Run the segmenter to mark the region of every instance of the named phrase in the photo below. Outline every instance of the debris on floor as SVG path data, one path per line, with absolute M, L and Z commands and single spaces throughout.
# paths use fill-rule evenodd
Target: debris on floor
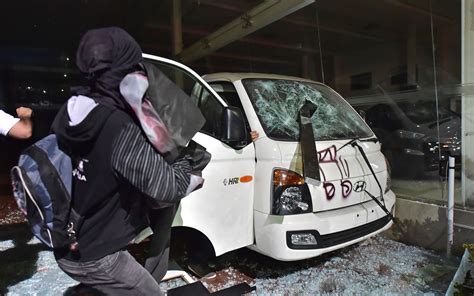
M 285 262 L 277 261 L 244 248 L 223 255 L 208 262 L 203 270 L 212 270 L 211 276 L 199 279 L 210 293 L 218 291 L 243 283 L 258 288 L 253 294 L 264 295 L 336 294 L 376 295 L 387 294 L 422 294 L 426 293 L 440 295 L 445 293 L 459 263 L 447 260 L 433 252 L 391 240 L 380 235 L 353 246 L 315 258 L 293 262 Z M 78 284 L 58 268 L 51 252 L 33 238 L 23 218 L 12 201 L 2 200 L 0 209 L 0 295 L 62 295 L 68 288 Z M 161 283 L 162 290 L 171 289 L 187 284 L 182 280 L 177 279 Z M 178 252 L 174 259 L 181 266 L 191 266 L 186 255 Z M 136 246 L 132 253 L 139 259 L 146 254 L 139 249 L 144 249 L 145 243 Z
M 393 241 L 379 235 L 362 243 L 320 257 L 294 262 L 283 262 L 277 261 L 244 248 L 224 255 L 210 261 L 208 265 L 216 271 L 214 277 L 200 279 L 210 293 L 243 283 L 256 286 L 256 295 L 347 294 L 381 295 L 386 294 L 419 294 L 428 293 L 438 295 L 444 294 L 457 267 L 457 263 L 448 261 L 432 252 L 427 250 Z M 0 271 L 0 294 L 15 295 L 60 295 L 70 287 L 77 284 L 57 267 L 52 252 L 48 251 L 35 239 L 26 239 L 28 228 L 18 224 L 16 225 L 2 225 L 0 231 L 0 260 L 2 264 Z M 164 290 L 187 284 L 183 280 L 171 281 L 160 284 Z M 173 258 L 181 265 L 184 258 Z

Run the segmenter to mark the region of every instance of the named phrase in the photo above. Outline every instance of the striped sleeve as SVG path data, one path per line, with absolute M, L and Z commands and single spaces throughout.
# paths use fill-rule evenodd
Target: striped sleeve
M 112 158 L 112 165 L 114 169 L 118 174 L 143 193 L 158 201 L 171 202 L 176 202 L 185 195 L 188 185 L 189 187 L 191 167 L 188 159 L 183 158 L 170 165 L 163 158 L 144 137 L 139 127 L 134 124 L 129 124 L 120 134 L 115 143 Z

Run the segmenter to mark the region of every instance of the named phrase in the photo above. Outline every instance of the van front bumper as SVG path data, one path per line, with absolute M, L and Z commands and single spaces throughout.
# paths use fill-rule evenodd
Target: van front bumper
M 373 200 L 364 203 L 340 209 L 322 212 L 287 216 L 276 216 L 254 211 L 256 245 L 249 246 L 252 249 L 275 259 L 283 261 L 291 261 L 305 259 L 313 257 L 342 248 L 366 239 L 390 228 L 393 222 Z M 292 234 L 302 234 L 306 236 L 312 234 L 317 244 L 292 244 Z M 395 195 L 390 191 L 384 196 L 387 209 L 394 215 Z

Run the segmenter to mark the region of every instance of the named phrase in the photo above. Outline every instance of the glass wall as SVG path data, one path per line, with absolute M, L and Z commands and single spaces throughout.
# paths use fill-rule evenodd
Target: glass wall
M 392 190 L 400 197 L 442 204 L 446 204 L 447 192 L 446 176 L 447 172 L 447 159 L 449 155 L 455 156 L 456 164 L 455 200 L 458 205 L 464 204 L 461 194 L 462 143 L 461 125 L 463 113 L 459 88 L 461 81 L 461 1 L 398 1 L 363 1 L 349 5 L 361 5 L 366 11 L 360 14 L 344 15 L 351 7 L 338 8 L 326 1 L 319 1 L 321 15 L 329 7 L 334 6 L 334 12 L 339 12 L 341 18 L 346 16 L 345 22 L 361 22 L 362 25 L 351 32 L 359 36 L 357 44 L 348 46 L 332 55 L 334 76 L 329 78 L 328 83 L 344 96 L 363 117 L 382 143 L 382 150 L 391 166 L 392 174 Z M 322 30 L 321 35 L 323 41 L 327 33 Z M 361 15 L 366 17 L 364 25 Z
M 447 201 L 448 195 L 447 160 L 450 155 L 455 159 L 454 199 L 455 207 L 454 249 L 460 254 L 463 242 L 472 241 L 472 211 L 474 203 L 474 152 L 471 147 L 474 142 L 474 86 L 474 35 L 472 31 L 474 20 L 471 15 L 474 8 L 474 0 L 399 0 L 379 1 L 375 0 L 345 1 L 318 0 L 313 10 L 305 16 L 313 21 L 314 48 L 318 51 L 308 57 L 309 67 L 301 66 L 301 75 L 327 84 L 343 95 L 348 101 L 364 118 L 381 142 L 382 151 L 390 164 L 392 175 L 391 188 L 397 197 L 396 215 L 398 223 L 389 233 L 394 237 L 402 241 L 436 250 L 447 250 Z
M 469 198 L 463 198 L 461 185 L 470 181 L 469 173 L 463 174 L 463 137 L 461 131 L 464 113 L 462 101 L 473 91 L 461 86 L 462 81 L 462 65 L 467 63 L 462 58 L 463 25 L 461 21 L 462 0 L 391 0 L 387 1 L 369 0 L 358 1 L 342 0 L 319 0 L 314 3 L 287 17 L 277 21 L 236 42 L 231 43 L 214 54 L 192 63 L 202 72 L 218 70 L 248 72 L 261 72 L 299 76 L 326 83 L 345 97 L 354 108 L 364 117 L 382 144 L 382 149 L 392 169 L 392 190 L 400 197 L 444 205 L 447 197 L 447 156 L 455 156 L 456 165 L 455 200 L 458 205 L 469 205 Z M 240 63 L 230 63 L 230 52 L 239 53 Z M 197 25 L 191 20 L 183 20 L 186 25 Z M 263 45 L 268 45 L 267 50 L 262 52 Z M 263 54 L 265 58 L 255 58 L 259 54 Z M 235 5 L 231 8 L 237 10 L 239 6 Z
M 382 143 L 382 149 L 392 168 L 392 189 L 400 197 L 444 204 L 446 200 L 446 157 L 451 154 L 455 157 L 457 174 L 455 195 L 457 205 L 472 205 L 474 199 L 472 157 L 462 157 L 470 152 L 467 140 L 471 132 L 471 96 L 474 92 L 469 82 L 473 82 L 474 48 L 470 49 L 470 15 L 466 13 L 465 22 L 461 17 L 464 10 L 462 0 L 337 0 L 320 0 L 230 43 L 205 57 L 185 63 L 201 74 L 222 71 L 258 72 L 300 76 L 325 83 L 344 96 L 365 119 Z M 115 6 L 113 13 L 88 1 L 78 2 L 72 7 L 57 1 L 55 9 L 47 9 L 31 1 L 23 0 L 0 9 L 4 24 L 1 28 L 3 38 L 0 44 L 0 106 L 13 114 L 16 107 L 23 105 L 34 108 L 35 139 L 46 134 L 56 110 L 69 96 L 70 86 L 82 84 L 73 61 L 74 52 L 81 35 L 89 28 L 113 25 L 122 26 L 135 36 L 146 52 L 171 58 L 171 9 L 169 1 L 144 1 L 139 5 L 132 1 Z M 182 33 L 184 48 L 189 47 L 217 29 L 260 4 L 260 0 L 230 1 L 183 1 L 182 16 Z M 0 158 L 2 171 L 6 171 L 16 160 L 19 149 L 29 143 L 0 138 Z M 21 24 L 12 16 L 24 14 Z

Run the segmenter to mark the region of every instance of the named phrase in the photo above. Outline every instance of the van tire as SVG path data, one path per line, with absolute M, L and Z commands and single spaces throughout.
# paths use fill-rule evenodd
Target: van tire
M 171 242 L 171 251 L 173 255 L 186 257 L 185 260 L 189 262 L 208 262 L 216 257 L 215 255 L 215 251 L 212 244 L 208 238 L 202 233 L 197 230 L 191 228 L 185 227 L 173 227 L 172 231 Z

